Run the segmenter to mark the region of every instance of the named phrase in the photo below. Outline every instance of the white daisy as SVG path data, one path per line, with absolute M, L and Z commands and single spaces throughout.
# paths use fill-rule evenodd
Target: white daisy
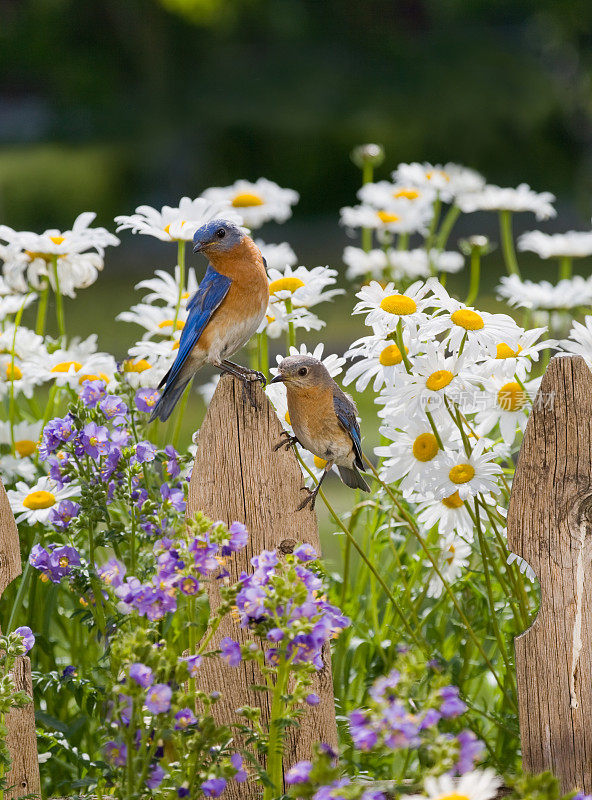
M 424 793 L 420 795 L 410 795 L 408 800 L 461 800 L 492 800 L 497 794 L 498 790 L 502 784 L 502 780 L 495 773 L 493 769 L 477 770 L 466 773 L 459 778 L 452 778 L 448 773 L 437 777 L 428 776 L 424 780 Z
M 468 567 L 471 554 L 471 546 L 459 536 L 452 535 L 440 539 L 441 552 L 438 558 L 438 568 L 442 576 L 449 584 L 453 584 L 457 581 L 463 570 Z M 430 579 L 426 596 L 433 598 L 440 597 L 444 588 L 443 582 L 438 574 L 434 573 Z M 427 566 L 431 566 L 431 562 L 427 562 Z
M 117 369 L 116 361 L 110 354 L 93 352 L 87 354 L 84 347 L 78 347 L 74 344 L 67 349 L 59 349 L 48 355 L 34 361 L 44 381 L 54 381 L 56 385 L 76 388 L 88 380 L 101 380 L 108 384 L 112 381 Z
M 408 251 L 389 248 L 386 253 L 389 266 L 393 269 L 395 280 L 407 279 L 426 278 L 430 276 L 432 268 L 435 272 L 456 273 L 464 267 L 464 258 L 460 253 L 452 251 L 439 251 L 435 249 L 430 250 L 429 255 L 424 249 L 420 248 Z
M 238 180 L 230 186 L 210 188 L 203 192 L 203 197 L 213 202 L 223 202 L 228 204 L 241 215 L 245 225 L 251 229 L 257 228 L 271 220 L 281 223 L 285 222 L 292 214 L 292 206 L 298 202 L 299 196 L 297 192 L 291 189 L 282 188 L 272 181 L 265 178 L 259 178 L 255 183 L 244 180 Z
M 388 265 L 388 261 L 386 253 L 381 249 L 373 249 L 367 252 L 360 248 L 351 246 L 347 246 L 344 250 L 342 258 L 347 267 L 346 277 L 351 280 L 369 275 L 375 278 L 380 278 Z
M 84 212 L 77 217 L 71 229 L 63 232 L 56 229 L 47 230 L 42 234 L 25 231 L 18 232 L 5 225 L 0 225 L 0 239 L 9 244 L 17 245 L 21 250 L 26 252 L 31 261 L 36 257 L 46 259 L 55 256 L 66 256 L 75 253 L 81 253 L 93 249 L 102 255 L 106 246 L 119 245 L 119 239 L 102 227 L 96 228 L 90 228 L 90 223 L 95 219 L 96 214 L 92 212 Z
M 592 316 L 586 315 L 583 324 L 574 320 L 568 339 L 561 340 L 558 345 L 566 354 L 582 356 L 590 368 L 592 368 Z
M 39 439 L 43 425 L 42 420 L 32 422 L 22 421 L 13 426 L 14 443 L 16 454 L 21 458 L 28 458 L 36 453 Z M 12 441 L 10 423 L 6 422 L 0 422 L 0 444 L 4 444 L 12 446 Z
M 515 562 L 517 564 L 519 571 L 527 577 L 529 581 L 534 582 L 536 579 L 536 574 L 531 566 L 521 557 L 516 554 L 510 552 L 507 558 L 506 563 L 510 565 Z
M 516 380 L 508 380 L 504 377 L 493 377 L 483 382 L 483 408 L 476 413 L 475 420 L 476 433 L 480 436 L 489 434 L 498 424 L 501 437 L 509 447 L 513 444 L 518 432 L 524 432 L 527 422 L 532 399 L 535 395 L 540 380 L 531 381 L 525 384 L 523 388 Z
M 428 488 L 439 498 L 449 497 L 458 491 L 460 498 L 464 500 L 477 494 L 496 494 L 499 490 L 498 479 L 502 472 L 500 465 L 495 461 L 500 456 L 500 451 L 496 448 L 486 449 L 491 443 L 487 440 L 482 438 L 476 442 L 470 456 L 460 449 L 456 452 L 447 451 L 437 465 Z
M 10 454 L 0 455 L 0 478 L 5 486 L 18 479 L 23 479 L 27 482 L 34 482 L 37 469 L 29 457 L 22 458 L 13 456 Z
M 144 280 L 135 285 L 135 290 L 149 289 L 150 293 L 144 296 L 142 302 L 149 304 L 162 302 L 174 309 L 179 299 L 180 268 L 178 264 L 175 268 L 174 278 L 170 273 L 163 270 L 156 270 L 153 278 Z M 181 292 L 181 306 L 186 307 L 188 300 L 197 290 L 198 284 L 194 268 L 190 268 L 187 272 L 187 280 L 186 285 Z
M 547 331 L 547 326 L 537 328 L 531 329 L 521 332 L 516 348 L 511 347 L 505 342 L 497 342 L 495 355 L 485 352 L 479 369 L 485 377 L 495 376 L 508 378 L 517 375 L 523 382 L 532 367 L 532 362 L 538 362 L 540 354 L 543 350 L 555 347 L 558 343 L 553 339 L 540 339 Z
M 145 329 L 144 339 L 149 339 L 155 336 L 162 336 L 179 338 L 187 317 L 186 308 L 181 308 L 177 316 L 175 308 L 170 306 L 156 306 L 143 303 L 133 305 L 129 311 L 121 312 L 116 318 L 117 320 L 136 324 Z
M 504 299 L 512 306 L 533 309 L 569 309 L 592 305 L 592 278 L 584 278 L 578 275 L 571 278 L 562 279 L 555 286 L 547 281 L 535 282 L 528 280 L 523 280 L 516 275 L 502 277 L 500 284 L 497 288 L 497 294 L 499 298 Z
M 160 211 L 148 205 L 140 205 L 131 216 L 121 215 L 114 218 L 118 224 L 117 231 L 130 229 L 133 233 L 149 235 L 164 241 L 192 241 L 195 231 L 213 219 L 223 218 L 238 225 L 242 224 L 242 217 L 233 210 L 229 202 L 225 201 L 215 201 L 208 199 L 203 196 L 193 200 L 188 197 L 182 197 L 176 207 L 163 206 Z
M 434 191 L 444 202 L 449 202 L 460 194 L 467 192 L 473 192 L 481 190 L 485 184 L 485 180 L 477 171 L 450 162 L 443 166 L 426 163 L 422 164 L 416 162 L 408 164 L 401 163 L 391 177 L 398 183 Z
M 430 278 L 426 283 L 419 281 L 413 284 L 403 293 L 396 290 L 393 283 L 389 283 L 383 288 L 376 280 L 363 287 L 356 295 L 360 300 L 354 308 L 353 314 L 367 313 L 365 320 L 365 324 L 372 327 L 378 333 L 386 334 L 395 330 L 400 320 L 404 329 L 408 328 L 412 336 L 416 336 L 418 326 L 423 326 L 428 318 L 425 309 L 438 305 L 432 293 L 438 290 L 439 284 Z
M 445 312 L 434 315 L 421 331 L 426 338 L 434 338 L 444 333 L 449 346 L 453 350 L 459 352 L 461 344 L 467 352 L 478 352 L 484 350 L 492 354 L 496 354 L 498 342 L 504 342 L 513 348 L 517 348 L 520 337 L 523 331 L 510 316 L 503 314 L 494 314 L 478 311 L 449 297 L 445 304 L 447 308 Z
M 392 339 L 379 335 L 371 335 L 355 341 L 345 355 L 348 358 L 362 357 L 349 367 L 343 381 L 344 385 L 348 385 L 355 381 L 356 391 L 361 392 L 365 390 L 369 382 L 374 378 L 373 391 L 377 392 L 385 385 L 394 385 L 396 374 L 406 371 L 402 356 L 398 346 Z M 408 356 L 414 356 L 417 345 L 417 340 L 410 337 L 408 331 L 403 331 L 403 338 L 404 346 Z
M 296 265 L 298 260 L 296 255 L 290 245 L 286 242 L 275 244 L 269 244 L 264 242 L 260 239 L 256 239 L 255 243 L 259 248 L 265 260 L 268 269 L 276 269 L 281 271 L 287 266 L 292 267 Z
M 535 214 L 539 220 L 555 217 L 556 212 L 552 205 L 555 200 L 555 196 L 549 192 L 536 193 L 528 185 L 523 183 L 516 188 L 503 188 L 493 185 L 487 185 L 481 190 L 464 193 L 457 197 L 457 203 L 463 212 L 468 213 L 484 210 L 504 210 L 516 212 L 524 212 L 529 211 Z
M 392 234 L 426 232 L 433 212 L 431 207 L 427 205 L 417 205 L 406 202 L 399 202 L 396 208 L 392 206 L 387 209 L 376 209 L 367 205 L 360 205 L 352 207 L 345 207 L 340 210 L 340 223 L 348 229 L 367 228 L 375 230 L 380 234 L 388 233 Z
M 21 359 L 9 353 L 0 353 L 0 398 L 7 396 L 12 391 L 16 395 L 22 392 L 28 399 L 32 397 L 36 386 L 40 385 L 44 380 L 43 374 L 39 367 L 39 362 L 30 358 Z
M 207 383 L 197 386 L 196 390 L 198 394 L 202 397 L 206 405 L 209 406 L 219 382 L 221 376 L 219 374 L 215 374 Z
M 79 494 L 80 487 L 69 483 L 60 490 L 54 481 L 45 475 L 39 479 L 36 484 L 30 487 L 25 482 L 17 482 L 15 490 L 8 490 L 7 494 L 11 509 L 15 515 L 17 523 L 24 522 L 31 525 L 38 523 L 47 524 L 52 508 L 57 505 L 60 501 Z
M 19 326 L 15 333 L 15 329 L 14 325 L 6 325 L 4 330 L 0 331 L 0 353 L 12 353 L 13 349 L 17 359 L 22 360 L 27 360 L 34 356 L 43 354 L 46 350 L 45 342 L 42 336 L 35 333 L 24 326 Z
M 343 289 L 327 289 L 336 282 L 337 271 L 329 268 L 320 266 L 310 269 L 300 265 L 294 269 L 288 265 L 282 271 L 272 268 L 268 269 L 270 300 L 274 304 L 278 301 L 291 300 L 293 308 L 308 308 L 331 299 L 335 296 L 345 293 Z
M 121 365 L 121 373 L 125 381 L 135 389 L 142 388 L 155 388 L 173 363 L 178 347 L 178 342 L 154 342 L 143 340 L 130 347 L 128 352 L 129 358 L 125 359 Z
M 431 205 L 435 199 L 436 191 L 433 186 L 417 186 L 419 185 L 394 183 L 385 180 L 374 183 L 370 182 L 363 185 L 358 192 L 357 196 L 362 204 L 372 206 L 379 209 L 385 209 L 405 203 L 424 204 Z
M 27 308 L 36 298 L 36 296 L 33 292 L 26 295 L 20 294 L 12 294 L 0 296 L 0 320 L 4 320 L 7 316 L 15 314 L 21 309 Z
M 466 507 L 457 490 L 450 495 L 439 499 L 430 497 L 421 499 L 416 507 L 417 520 L 427 534 L 436 525 L 440 534 L 445 537 L 455 533 L 469 541 L 473 541 L 474 529 L 474 523 Z
M 522 234 L 518 239 L 518 250 L 534 252 L 544 259 L 565 257 L 576 258 L 586 257 L 592 255 L 592 231 L 579 232 L 575 231 L 569 231 L 565 233 L 547 234 L 541 231 L 530 231 Z
M 290 312 L 288 312 L 283 302 L 273 302 L 270 300 L 266 314 L 261 322 L 257 331 L 259 333 L 264 332 L 271 338 L 277 338 L 288 330 L 290 321 L 296 329 L 303 329 L 307 331 L 314 330 L 320 330 L 324 327 L 326 323 L 309 310 L 305 308 L 295 308 Z

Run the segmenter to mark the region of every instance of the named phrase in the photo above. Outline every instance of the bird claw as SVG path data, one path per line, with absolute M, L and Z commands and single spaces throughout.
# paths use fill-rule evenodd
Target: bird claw
M 310 490 L 308 487 L 302 487 L 308 494 L 307 496 L 296 509 L 298 511 L 303 510 L 310 502 L 310 510 L 312 511 L 314 508 L 317 495 L 317 491 Z
M 258 411 L 259 407 L 251 392 L 251 380 L 245 376 L 245 380 L 241 379 L 242 389 L 242 395 L 243 403 L 247 398 L 253 410 Z
M 265 387 L 267 383 L 267 380 L 265 376 L 262 372 L 255 370 L 249 370 L 249 375 L 248 380 L 252 382 L 258 381 L 261 382 L 262 386 Z
M 291 447 L 295 445 L 298 441 L 297 437 L 290 434 L 286 431 L 282 429 L 281 436 L 287 437 L 285 441 L 281 440 L 274 448 L 274 452 L 284 447 L 287 451 Z

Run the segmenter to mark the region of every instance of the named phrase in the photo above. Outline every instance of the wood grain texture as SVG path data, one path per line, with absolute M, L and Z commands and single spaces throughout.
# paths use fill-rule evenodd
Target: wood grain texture
M 197 454 L 190 484 L 187 511 L 188 517 L 200 510 L 215 520 L 220 519 L 228 524 L 236 520 L 246 524 L 250 534 L 249 545 L 232 557 L 231 579 L 236 580 L 242 570 L 251 571 L 250 558 L 264 549 L 290 552 L 298 542 L 307 542 L 320 551 L 315 511 L 296 509 L 304 496 L 301 470 L 293 451 L 272 450 L 280 440 L 281 427 L 276 414 L 258 383 L 251 390 L 259 407 L 256 411 L 243 399 L 240 381 L 225 375 L 220 381 L 199 434 Z M 235 709 L 245 705 L 261 707 L 263 720 L 269 720 L 270 704 L 268 696 L 249 688 L 261 682 L 256 665 L 252 661 L 231 669 L 220 659 L 205 659 L 200 689 L 222 691 L 222 698 L 216 706 L 218 718 L 223 722 L 236 721 Z M 336 746 L 337 735 L 329 649 L 324 655 L 324 667 L 318 674 L 313 689 L 322 700 L 318 707 L 308 709 L 298 728 L 290 730 L 285 770 L 298 760 L 310 757 L 314 742 L 323 741 Z M 260 796 L 260 786 L 235 784 L 227 790 L 229 798 L 245 800 Z M 213 646 L 225 635 L 242 642 L 247 638 L 238 624 L 229 619 L 219 630 Z M 211 596 L 211 602 L 216 605 L 217 597 Z
M 553 358 L 544 377 L 525 433 L 514 480 L 508 518 L 508 542 L 511 550 L 525 559 L 533 567 L 541 586 L 541 608 L 532 626 L 515 640 L 516 664 L 522 747 L 524 767 L 534 773 L 550 768 L 560 780 L 563 792 L 576 789 L 592 793 L 592 376 L 582 357 Z
M 32 702 L 23 709 L 13 709 L 7 716 L 6 723 L 8 731 L 7 741 L 11 756 L 11 768 L 7 776 L 7 786 L 14 788 L 4 793 L 5 797 L 9 800 L 27 795 L 40 796 L 40 782 L 34 712 L 34 704 Z M 11 582 L 21 574 L 21 557 L 18 530 L 4 487 L 0 480 L 0 596 Z M 13 673 L 16 690 L 24 690 L 33 698 L 30 662 L 26 656 L 17 659 Z

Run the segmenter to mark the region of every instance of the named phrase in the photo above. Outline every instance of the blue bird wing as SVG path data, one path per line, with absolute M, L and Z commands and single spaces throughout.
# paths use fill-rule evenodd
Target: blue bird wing
M 334 410 L 339 422 L 349 435 L 352 441 L 356 456 L 355 463 L 360 469 L 364 469 L 361 444 L 361 434 L 360 427 L 357 420 L 355 404 L 341 390 L 338 395 L 336 392 L 333 397 Z
M 184 364 L 203 332 L 213 314 L 225 298 L 232 282 L 230 278 L 219 273 L 210 264 L 198 289 L 189 302 L 187 306 L 189 314 L 180 338 L 178 354 L 172 366 L 160 383 L 159 388 L 165 384 L 169 385 L 175 382 Z

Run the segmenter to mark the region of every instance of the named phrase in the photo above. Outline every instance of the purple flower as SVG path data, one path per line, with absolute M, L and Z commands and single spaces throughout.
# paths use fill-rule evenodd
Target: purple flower
M 147 694 L 145 703 L 148 710 L 155 714 L 165 713 L 170 709 L 171 703 L 172 691 L 171 687 L 166 684 L 154 684 L 149 690 Z
M 145 440 L 140 442 L 136 445 L 135 456 L 137 463 L 144 463 L 153 461 L 155 459 L 156 451 L 156 447 L 150 442 Z
M 313 800 L 346 800 L 344 794 L 338 791 L 342 787 L 348 786 L 350 782 L 348 778 L 342 778 L 344 779 L 338 780 L 327 786 L 321 787 L 313 796 Z
M 233 777 L 236 782 L 241 783 L 246 781 L 248 777 L 246 771 L 242 768 L 243 760 L 239 753 L 234 753 L 230 759 L 231 763 L 236 771 Z
M 349 715 L 350 731 L 355 748 L 364 751 L 369 751 L 375 746 L 378 740 L 378 734 L 371 726 L 371 722 L 366 712 L 360 709 L 356 709 Z
M 194 655 L 192 656 L 186 656 L 180 657 L 179 661 L 184 661 L 186 662 L 189 674 L 192 677 L 196 677 L 197 674 L 202 662 L 202 656 L 198 655 Z
M 42 440 L 39 449 L 40 458 L 44 460 L 64 443 L 71 440 L 76 434 L 76 429 L 73 417 L 69 414 L 62 418 L 55 418 L 47 423 L 43 431 Z
M 197 720 L 193 712 L 190 708 L 184 708 L 175 713 L 175 722 L 174 726 L 175 730 L 181 730 L 186 728 L 190 725 L 196 724 Z
M 133 699 L 128 695 L 122 693 L 118 695 L 118 701 L 121 705 L 121 708 L 119 710 L 119 715 L 121 720 L 125 725 L 129 725 L 132 716 L 133 710 Z
M 185 511 L 186 503 L 183 490 L 179 488 L 172 488 L 167 485 L 169 484 L 162 484 L 160 491 L 163 501 L 163 505 L 169 504 L 179 512 Z
M 206 797 L 220 797 L 226 786 L 226 779 L 219 777 L 217 778 L 212 778 L 207 780 L 201 784 L 201 788 Z
M 438 710 L 431 708 L 426 711 L 420 723 L 419 728 L 420 730 L 424 730 L 437 724 L 441 718 L 441 714 Z
M 103 426 L 99 426 L 94 422 L 89 422 L 83 429 L 81 433 L 80 440 L 85 453 L 96 460 L 100 455 L 104 455 L 108 452 L 108 448 L 107 444 L 108 440 L 109 432 L 107 428 Z
M 164 450 L 168 457 L 164 467 L 166 473 L 170 479 L 176 478 L 180 473 L 180 466 L 178 461 L 179 455 L 172 445 L 167 445 Z
M 154 789 L 158 787 L 162 781 L 165 775 L 165 771 L 160 764 L 155 764 L 152 768 L 146 781 L 146 786 L 150 789 Z
M 89 408 L 94 408 L 104 395 L 106 391 L 104 381 L 100 380 L 87 380 L 83 382 L 82 389 L 79 396 L 84 405 Z
M 108 760 L 115 766 L 125 766 L 127 759 L 127 748 L 124 742 L 112 741 L 107 742 L 105 749 L 105 753 Z
M 111 421 L 116 426 L 121 426 L 127 422 L 126 415 L 128 412 L 128 408 L 124 401 L 116 395 L 107 395 L 99 402 L 99 407 L 107 419 Z
M 55 583 L 59 583 L 62 578 L 70 574 L 72 566 L 79 566 L 81 562 L 80 554 L 75 548 L 68 546 L 58 546 L 54 544 L 49 544 L 47 550 L 37 543 L 32 549 L 29 558 L 30 565 L 41 571 L 46 580 L 48 579 Z
M 153 410 L 160 397 L 160 393 L 157 389 L 143 388 L 137 391 L 134 398 L 135 404 L 139 411 L 147 413 L 151 413 Z
M 455 768 L 458 774 L 462 775 L 474 769 L 476 762 L 482 758 L 484 753 L 484 749 L 483 742 L 477 738 L 475 734 L 469 730 L 465 730 L 458 733 L 457 740 L 460 746 L 459 753 L 459 758 Z
M 63 670 L 60 676 L 62 680 L 66 680 L 73 677 L 76 677 L 77 675 L 76 667 L 73 665 L 67 665 Z
M 309 543 L 304 543 L 295 548 L 294 554 L 299 561 L 304 562 L 308 562 L 317 559 L 318 555 L 314 549 Z
M 227 660 L 227 663 L 231 666 L 238 666 L 241 661 L 241 649 L 238 643 L 229 637 L 225 637 L 220 641 L 221 657 Z
M 114 588 L 121 586 L 126 573 L 126 566 L 115 558 L 111 558 L 104 564 L 98 568 L 98 572 L 103 581 Z
M 277 628 L 272 628 L 267 634 L 267 638 L 268 640 L 276 643 L 280 641 L 284 638 L 284 633 L 281 629 Z
M 467 707 L 463 701 L 459 699 L 459 689 L 455 686 L 446 686 L 440 689 L 440 695 L 443 700 L 440 710 L 440 712 L 445 719 L 449 719 L 459 716 L 465 712 Z
M 137 662 L 132 664 L 129 669 L 129 677 L 139 685 L 145 688 L 149 687 L 153 682 L 154 679 L 152 670 L 141 662 Z
M 314 693 L 310 693 L 305 699 L 305 702 L 310 706 L 315 706 L 319 705 L 320 701 L 320 699 L 318 695 Z
M 179 798 L 181 798 L 188 797 L 190 793 L 188 785 L 184 783 L 184 784 L 177 789 L 177 794 Z
M 230 536 L 230 540 L 227 546 L 229 550 L 235 552 L 243 548 L 247 545 L 249 536 L 246 526 L 240 522 L 234 521 L 230 526 L 229 530 Z
M 182 592 L 187 595 L 191 596 L 196 595 L 199 591 L 200 585 L 196 578 L 192 576 L 186 576 L 181 579 L 178 585 Z
M 80 510 L 80 505 L 77 503 L 70 500 L 61 500 L 57 506 L 51 509 L 49 518 L 49 522 L 57 529 L 64 530 L 68 527 L 71 520 L 77 516 Z
M 30 627 L 26 626 L 21 626 L 15 629 L 15 633 L 21 637 L 22 637 L 22 644 L 25 649 L 25 653 L 29 652 L 35 643 L 35 637 Z
M 305 760 L 297 763 L 289 769 L 285 776 L 285 782 L 290 785 L 307 782 L 309 778 L 313 765 L 311 761 Z
M 386 800 L 385 795 L 379 790 L 368 789 L 361 795 L 360 800 Z

